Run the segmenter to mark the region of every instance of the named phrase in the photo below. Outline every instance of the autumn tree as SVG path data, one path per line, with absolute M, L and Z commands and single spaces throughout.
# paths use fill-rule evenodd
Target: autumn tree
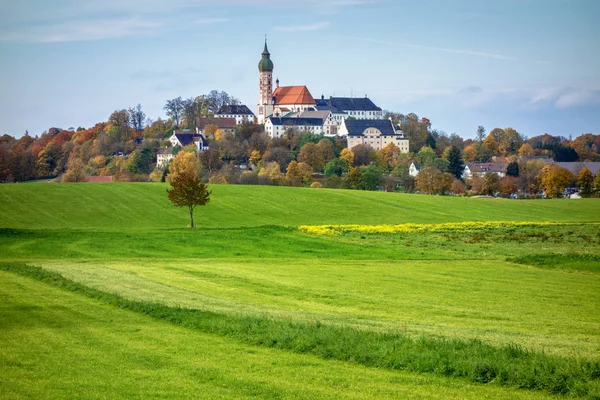
M 353 147 L 351 150 L 354 155 L 353 164 L 355 166 L 366 166 L 376 161 L 378 156 L 378 152 L 370 146 L 366 144 L 360 144 Z
M 349 167 L 353 165 L 354 159 L 354 154 L 350 149 L 346 148 L 344 148 L 341 152 L 339 157 L 342 161 L 343 159 Z
M 308 164 L 312 169 L 316 171 L 320 170 L 324 164 L 324 160 L 323 155 L 319 150 L 317 145 L 313 142 L 307 142 L 300 150 L 298 157 L 298 161 Z
M 206 185 L 201 182 L 200 173 L 200 163 L 195 153 L 185 152 L 180 152 L 172 161 L 169 166 L 170 172 L 167 178 L 171 186 L 167 191 L 169 200 L 176 206 L 181 207 L 188 207 L 190 218 L 190 227 L 194 229 L 194 217 L 193 213 L 196 206 L 203 206 L 209 202 L 211 192 L 208 190 Z
M 500 179 L 498 190 L 502 195 L 507 196 L 514 194 L 517 192 L 517 178 L 513 176 L 508 176 L 508 175 Z
M 312 171 L 311 167 L 304 163 L 298 163 L 294 160 L 287 166 L 286 178 L 288 182 L 291 186 L 302 186 L 303 184 L 308 183 L 312 180 Z
M 450 191 L 452 194 L 457 195 L 464 195 L 467 189 L 465 185 L 461 180 L 455 179 L 452 184 Z
M 524 143 L 519 149 L 518 151 L 518 155 L 521 156 L 533 156 L 534 154 L 534 150 L 532 146 L 528 143 Z
M 486 172 L 483 179 L 482 188 L 482 192 L 487 195 L 493 195 L 498 191 L 500 183 L 500 179 L 497 173 L 491 172 Z
M 557 198 L 561 197 L 563 192 L 574 180 L 574 176 L 570 171 L 555 164 L 548 164 L 540 171 L 541 181 L 541 186 L 543 189 L 546 196 L 550 198 Z
M 263 166 L 258 173 L 258 177 L 263 180 L 264 183 L 268 183 L 278 185 L 282 183 L 284 176 L 281 171 L 279 163 L 272 161 L 274 162 L 266 162 Z
M 379 151 L 380 155 L 380 159 L 381 159 L 384 170 L 389 172 L 395 169 L 399 162 L 401 152 L 400 148 L 393 143 L 392 142 Z
M 600 197 L 600 171 L 598 171 L 594 180 L 594 189 L 595 195 L 596 197 Z
M 442 174 L 437 168 L 429 166 L 421 169 L 421 170 L 415 179 L 415 188 L 423 193 L 428 194 L 435 194 L 441 192 L 442 178 Z
M 581 197 L 590 197 L 593 195 L 594 187 L 594 177 L 591 171 L 587 167 L 583 167 L 580 171 L 577 177 L 577 186 Z

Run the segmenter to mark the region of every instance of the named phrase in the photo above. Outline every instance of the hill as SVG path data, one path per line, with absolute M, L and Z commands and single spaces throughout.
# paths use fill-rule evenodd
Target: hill
M 196 212 L 199 226 L 211 228 L 226 228 L 270 225 L 287 226 L 330 224 L 368 224 L 433 223 L 473 221 L 600 221 L 598 199 L 568 200 L 524 200 L 448 197 L 360 191 L 261 186 L 227 185 L 209 185 L 213 192 L 210 203 Z M 154 183 L 64 184 L 35 183 L 26 185 L 20 184 L 0 185 L 0 202 L 4 211 L 0 214 L 0 228 L 121 230 L 140 229 L 169 229 L 185 227 L 189 222 L 185 210 L 170 205 L 165 192 L 167 185 Z

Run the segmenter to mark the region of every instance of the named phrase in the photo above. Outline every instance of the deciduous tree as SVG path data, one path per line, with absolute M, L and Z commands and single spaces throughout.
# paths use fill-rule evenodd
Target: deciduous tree
M 581 197 L 592 197 L 594 190 L 594 177 L 591 171 L 587 167 L 583 167 L 580 171 L 577 177 L 577 184 L 579 191 Z
M 541 179 L 541 186 L 543 189 L 546 196 L 550 198 L 561 198 L 564 191 L 574 180 L 574 176 L 570 171 L 555 164 L 548 164 L 540 171 Z
M 486 172 L 483 179 L 482 188 L 482 192 L 487 195 L 494 195 L 499 190 L 500 179 L 497 173 L 491 172 Z
M 442 178 L 442 174 L 437 168 L 429 166 L 421 169 L 421 170 L 415 179 L 415 188 L 426 194 L 435 194 L 441 192 Z
M 200 173 L 200 164 L 196 154 L 187 152 L 180 152 L 172 161 L 169 168 L 171 172 L 168 176 L 168 180 L 171 186 L 167 191 L 169 200 L 176 206 L 181 207 L 188 207 L 190 218 L 190 227 L 194 229 L 194 217 L 193 213 L 196 206 L 204 206 L 209 202 L 211 193 L 208 189 L 206 185 L 201 182 Z

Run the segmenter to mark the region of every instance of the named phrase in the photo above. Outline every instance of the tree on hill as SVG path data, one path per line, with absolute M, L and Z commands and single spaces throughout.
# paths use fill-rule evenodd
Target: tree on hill
M 483 179 L 482 188 L 482 192 L 487 195 L 494 195 L 499 190 L 500 184 L 500 179 L 497 173 L 490 172 L 486 172 Z
M 169 200 L 176 206 L 181 207 L 188 207 L 190 218 L 190 227 L 194 229 L 194 218 L 193 213 L 196 206 L 203 206 L 209 202 L 211 193 L 205 184 L 201 183 L 200 173 L 200 164 L 198 159 L 194 153 L 184 152 L 180 152 L 172 161 L 169 166 L 171 172 L 167 178 L 172 188 L 167 190 Z
M 164 107 L 167 116 L 175 120 L 175 124 L 178 128 L 180 126 L 180 122 L 184 108 L 184 102 L 180 95 L 179 97 L 172 99 L 167 101 Z

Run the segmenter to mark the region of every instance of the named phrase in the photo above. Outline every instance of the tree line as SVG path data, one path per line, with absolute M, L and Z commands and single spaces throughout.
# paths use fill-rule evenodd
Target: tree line
M 328 138 L 291 129 L 281 138 L 269 138 L 261 125 L 240 124 L 233 133 L 223 133 L 215 126 L 206 127 L 205 132 L 209 140 L 209 149 L 198 155 L 203 182 L 253 184 L 308 185 L 365 190 L 396 190 L 437 194 L 493 194 L 508 195 L 522 193 L 533 195 L 546 190 L 544 176 L 560 176 L 554 171 L 550 172 L 543 161 L 532 159 L 536 156 L 552 158 L 556 161 L 600 161 L 600 135 L 585 134 L 573 139 L 545 134 L 528 139 L 512 128 L 496 128 L 487 133 L 484 127 L 479 127 L 473 139 L 464 139 L 455 133 L 449 135 L 431 128 L 431 120 L 414 115 L 386 112 L 384 116 L 399 125 L 410 142 L 410 153 L 402 153 L 394 144 L 378 151 L 364 145 L 348 149 L 345 138 Z M 140 104 L 128 109 L 116 110 L 106 120 L 90 128 L 49 129 L 36 138 L 26 135 L 18 139 L 8 135 L 0 136 L 0 182 L 58 178 L 65 182 L 80 181 L 91 175 L 109 175 L 118 181 L 164 181 L 169 171 L 156 168 L 156 151 L 170 144 L 167 140 L 176 128 L 195 130 L 197 117 L 212 116 L 224 104 L 240 104 L 236 98 L 224 92 L 212 91 L 207 94 L 184 99 L 180 97 L 165 101 L 164 109 L 168 118 L 152 120 L 147 117 Z M 510 164 L 505 178 L 487 177 L 462 180 L 465 162 L 484 162 L 494 156 Z M 418 165 L 420 171 L 416 178 L 408 174 L 411 163 Z M 578 184 L 578 177 L 571 176 L 566 187 Z M 189 148 L 174 151 L 193 151 Z

